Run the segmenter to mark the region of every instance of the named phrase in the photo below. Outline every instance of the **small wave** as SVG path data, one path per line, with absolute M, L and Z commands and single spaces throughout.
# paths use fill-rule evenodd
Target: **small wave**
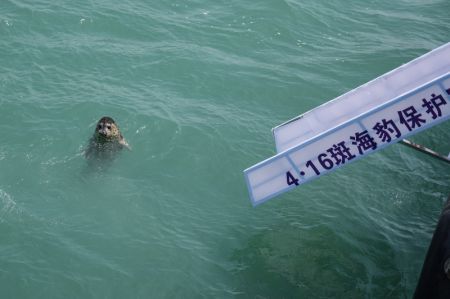
M 1 189 L 0 190 L 0 223 L 5 221 L 4 216 L 11 213 L 16 210 L 16 203 L 10 195 Z

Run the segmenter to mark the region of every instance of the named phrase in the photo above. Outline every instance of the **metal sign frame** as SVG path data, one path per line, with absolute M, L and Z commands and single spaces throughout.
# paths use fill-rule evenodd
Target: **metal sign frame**
M 252 204 L 256 206 L 278 195 L 335 170 L 343 166 L 384 148 L 412 135 L 450 119 L 450 72 L 427 83 L 339 125 L 280 153 L 245 170 L 244 172 Z

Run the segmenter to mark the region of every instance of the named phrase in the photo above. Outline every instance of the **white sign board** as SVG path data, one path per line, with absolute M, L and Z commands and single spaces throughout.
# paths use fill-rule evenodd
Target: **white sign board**
M 450 42 L 436 49 L 353 90 L 308 112 L 273 129 L 273 132 L 278 153 L 300 144 L 320 134 L 383 104 L 433 80 L 445 74 L 450 71 Z
M 325 130 L 321 133 L 274 156 L 249 168 L 244 171 L 252 204 L 257 205 L 279 194 L 283 193 L 320 176 L 359 159 L 373 152 L 377 151 L 395 143 L 402 139 L 438 124 L 450 118 L 450 74 L 447 68 L 447 73 L 390 101 L 388 101 L 329 130 Z

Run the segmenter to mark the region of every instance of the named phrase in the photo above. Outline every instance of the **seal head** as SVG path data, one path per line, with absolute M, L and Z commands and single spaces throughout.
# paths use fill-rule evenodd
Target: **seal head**
M 116 152 L 120 151 L 123 147 L 130 149 L 128 144 L 122 135 L 117 124 L 111 117 L 105 116 L 100 119 L 97 123 L 94 134 L 90 140 L 88 148 L 85 153 L 85 156 L 88 158 L 94 157 L 98 158 L 105 157 L 112 157 Z
M 115 141 L 119 142 L 124 139 L 120 132 L 118 127 L 115 122 L 111 117 L 102 117 L 98 122 L 96 126 L 95 132 L 95 136 L 98 142 L 111 142 Z

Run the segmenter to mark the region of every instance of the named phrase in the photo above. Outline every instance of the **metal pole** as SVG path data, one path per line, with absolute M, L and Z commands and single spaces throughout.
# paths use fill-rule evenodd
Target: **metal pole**
M 430 149 L 418 144 L 412 142 L 406 139 L 404 139 L 400 141 L 400 143 L 407 146 L 424 153 L 434 157 L 450 164 L 450 158 L 444 156 Z

